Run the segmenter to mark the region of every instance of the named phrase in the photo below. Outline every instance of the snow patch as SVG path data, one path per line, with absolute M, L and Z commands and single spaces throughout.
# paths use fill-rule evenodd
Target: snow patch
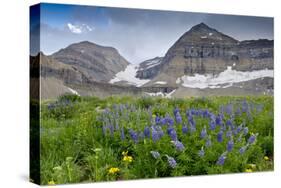
M 80 94 L 75 90 L 71 88 L 67 87 L 69 91 L 73 94 L 80 96 Z
M 158 92 L 154 93 L 144 92 L 150 96 L 157 96 L 167 98 L 171 98 L 173 93 L 177 90 L 175 89 L 173 90 L 169 93 Z
M 201 39 L 205 39 L 209 37 L 206 36 L 201 36 Z
M 163 81 L 158 81 L 153 84 L 155 84 L 164 85 L 168 83 L 164 81 Z
M 124 81 L 128 82 L 129 84 L 134 85 L 138 87 L 139 87 L 150 81 L 150 79 L 142 79 L 136 78 L 137 70 L 138 72 L 139 65 L 129 64 L 124 71 L 122 71 L 118 72 L 115 76 L 116 77 L 112 79 L 108 82 L 112 84 L 117 82 Z
M 222 72 L 217 75 L 208 74 L 204 75 L 196 74 L 193 76 L 189 76 L 185 75 L 181 77 L 180 78 L 178 78 L 176 82 L 179 83 L 179 79 L 182 83 L 183 88 L 184 87 L 195 88 L 205 89 L 203 88 L 226 88 L 231 87 L 233 83 L 238 83 L 265 77 L 272 77 L 273 79 L 273 70 L 269 70 L 267 69 L 263 70 L 249 71 L 245 72 L 233 70 L 231 66 L 228 66 L 226 70 Z
M 176 83 L 176 84 L 180 84 L 181 82 L 181 78 L 177 78 Z
M 209 36 L 212 36 L 213 34 L 214 33 L 209 33 Z

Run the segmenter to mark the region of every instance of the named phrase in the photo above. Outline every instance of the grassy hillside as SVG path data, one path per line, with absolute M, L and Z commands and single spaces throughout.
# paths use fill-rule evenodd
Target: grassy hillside
M 162 177 L 245 172 L 252 172 L 273 170 L 273 97 L 218 97 L 175 99 L 154 98 L 112 97 L 104 99 L 93 97 L 84 98 L 69 95 L 60 97 L 57 101 L 46 101 L 42 103 L 40 132 L 41 136 L 41 179 L 43 184 L 62 184 L 72 182 L 81 182 L 104 181 Z

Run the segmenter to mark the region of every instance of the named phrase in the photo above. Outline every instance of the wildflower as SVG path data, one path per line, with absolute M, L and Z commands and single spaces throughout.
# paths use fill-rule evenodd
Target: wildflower
M 175 116 L 179 113 L 179 109 L 177 108 L 175 108 L 173 112 L 175 117 L 177 117 Z
M 157 131 L 153 126 L 152 128 L 152 138 L 153 142 L 155 142 L 159 140 L 160 138 Z
M 229 152 L 233 149 L 234 143 L 232 138 L 228 141 L 227 146 L 227 151 Z
M 200 135 L 201 139 L 205 138 L 207 134 L 206 127 L 204 125 L 204 128 L 202 130 Z
M 255 141 L 258 134 L 253 134 L 249 137 L 248 142 L 249 144 L 253 144 Z
M 48 182 L 48 185 L 55 185 L 55 182 L 52 180 Z
M 133 161 L 133 157 L 131 156 L 126 155 L 123 157 L 123 161 L 126 162 L 131 163 Z
M 206 141 L 206 145 L 205 143 L 206 147 L 210 147 L 212 144 L 210 136 L 209 135 L 207 140 Z
M 221 126 L 223 124 L 222 119 L 222 117 L 220 113 L 218 116 L 217 115 L 215 120 L 216 124 L 217 125 Z
M 176 148 L 177 150 L 182 151 L 185 149 L 184 145 L 182 144 L 183 143 L 177 140 L 176 141 L 172 141 L 172 142 Z
M 188 128 L 185 124 L 182 128 L 182 133 L 185 134 L 188 132 Z
M 160 157 L 160 155 L 158 151 L 150 151 L 150 152 L 155 159 L 161 158 Z
M 121 140 L 124 140 L 125 139 L 124 128 L 122 127 L 120 131 L 121 132 L 120 135 Z
M 245 127 L 243 130 L 244 135 L 247 135 L 249 130 L 248 131 L 248 127 Z
M 199 149 L 198 155 L 201 157 L 203 157 L 205 154 L 204 148 L 202 146 L 200 151 Z
M 217 140 L 218 142 L 222 142 L 223 140 L 223 131 L 221 130 L 217 135 Z
M 132 140 L 136 143 L 138 142 L 138 136 L 137 132 L 133 131 L 135 130 L 130 129 L 129 132 L 130 135 Z
M 150 136 L 150 130 L 148 126 L 146 126 L 144 130 L 144 133 L 145 137 L 149 138 Z
M 174 158 L 167 155 L 166 156 L 168 160 L 169 165 L 171 168 L 175 168 L 177 164 L 177 163 Z
M 254 170 L 256 170 L 256 164 L 250 164 L 246 165 L 249 166 L 247 168 Z
M 240 154 L 244 154 L 246 150 L 248 145 L 244 146 L 239 149 Z
M 232 136 L 232 131 L 230 130 L 229 129 L 226 133 L 226 137 L 229 138 Z
M 178 112 L 175 117 L 177 123 L 182 123 L 182 118 L 179 112 Z
M 251 173 L 249 172 L 253 172 L 252 169 L 247 168 L 245 171 L 246 172 Z
M 210 130 L 215 130 L 216 126 L 216 125 L 215 121 L 211 120 L 209 124 L 210 126 Z
M 116 167 L 113 167 L 109 169 L 108 172 L 110 174 L 115 174 L 119 172 L 120 170 L 120 169 Z
M 169 126 L 171 127 L 168 127 L 167 132 L 170 137 L 173 141 L 176 141 L 177 139 L 177 135 L 176 131 L 173 127 Z
M 158 116 L 155 117 L 155 122 L 156 124 L 160 124 L 161 122 L 161 118 Z
M 217 165 L 224 165 L 224 164 L 226 158 L 226 154 L 228 153 L 224 152 L 219 158 L 217 162 Z
M 267 161 L 269 160 L 269 157 L 268 156 L 264 156 L 264 160 Z

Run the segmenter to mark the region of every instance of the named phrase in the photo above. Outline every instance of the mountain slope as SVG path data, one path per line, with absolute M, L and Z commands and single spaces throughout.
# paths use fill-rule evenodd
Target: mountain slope
M 71 65 L 84 74 L 89 80 L 94 81 L 107 82 L 115 76 L 115 74 L 125 69 L 129 63 L 126 59 L 121 56 L 115 48 L 101 46 L 87 41 L 83 41 L 78 43 L 72 44 L 65 48 L 60 50 L 52 55 L 54 59 L 68 65 Z

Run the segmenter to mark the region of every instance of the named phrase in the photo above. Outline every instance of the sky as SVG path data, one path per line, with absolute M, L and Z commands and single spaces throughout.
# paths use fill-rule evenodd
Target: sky
M 269 39 L 273 39 L 273 18 L 265 17 L 240 16 L 183 12 L 167 11 L 135 9 L 116 8 L 74 5 L 52 4 L 41 4 L 40 9 L 40 18 L 37 11 L 31 11 L 31 20 L 30 24 L 31 36 L 31 40 L 37 37 L 40 29 L 40 50 L 45 54 L 50 55 L 62 48 L 64 48 L 73 43 L 84 41 L 89 41 L 104 46 L 110 46 L 116 48 L 122 56 L 132 63 L 138 63 L 159 56 L 164 56 L 167 51 L 176 41 L 180 36 L 186 32 L 193 26 L 202 22 L 213 28 L 238 40 L 247 40 L 264 38 Z M 37 50 L 31 49 L 31 56 L 36 51 Z M 30 43 L 39 43 L 35 40 Z

